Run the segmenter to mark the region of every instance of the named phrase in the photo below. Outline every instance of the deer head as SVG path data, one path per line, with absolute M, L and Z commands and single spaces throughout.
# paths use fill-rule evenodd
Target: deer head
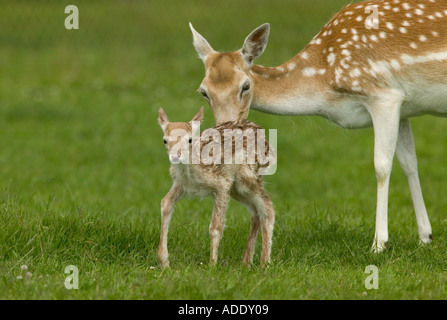
M 193 44 L 200 58 L 203 62 L 205 66 L 205 76 L 198 90 L 198 91 L 208 102 L 212 110 L 216 124 L 220 124 L 227 121 L 234 121 L 246 119 L 248 115 L 253 96 L 253 82 L 250 75 L 250 71 L 254 60 L 263 53 L 267 45 L 270 27 L 268 23 L 262 25 L 249 34 L 245 40 L 241 49 L 233 52 L 223 53 L 214 51 L 205 38 L 198 33 L 190 22 L 190 27 L 193 34 Z

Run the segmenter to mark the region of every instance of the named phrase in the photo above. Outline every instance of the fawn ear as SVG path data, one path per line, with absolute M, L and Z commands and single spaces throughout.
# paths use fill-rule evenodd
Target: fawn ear
M 196 121 L 202 123 L 203 119 L 203 113 L 204 109 L 202 106 L 199 111 L 193 118 L 191 121 L 192 122 Z
M 201 60 L 205 63 L 206 57 L 210 54 L 216 51 L 213 50 L 213 49 L 204 37 L 197 32 L 193 27 L 191 23 L 189 23 L 189 25 L 193 35 L 193 44 Z
M 200 135 L 200 124 L 202 123 L 203 119 L 203 112 L 204 108 L 202 106 L 199 111 L 193 118 L 190 122 L 190 123 L 192 127 L 192 136 L 196 136 Z M 197 123 L 198 121 L 198 125 Z
M 158 118 L 158 122 L 162 129 L 164 130 L 166 126 L 169 122 L 169 120 L 165 112 L 161 107 L 159 110 Z
M 269 23 L 265 23 L 250 33 L 245 40 L 241 52 L 242 56 L 246 64 L 250 67 L 252 66 L 253 60 L 260 56 L 264 51 L 267 45 L 269 36 L 270 27 Z

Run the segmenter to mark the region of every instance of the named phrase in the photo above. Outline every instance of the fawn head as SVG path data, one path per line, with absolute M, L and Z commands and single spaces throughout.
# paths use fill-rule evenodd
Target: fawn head
M 169 156 L 169 159 L 172 164 L 177 164 L 181 163 L 186 164 L 190 163 L 191 148 L 194 136 L 199 134 L 200 128 L 199 127 L 203 120 L 203 106 L 190 122 L 170 122 L 165 112 L 162 108 L 159 109 L 158 122 L 163 131 L 163 141 Z

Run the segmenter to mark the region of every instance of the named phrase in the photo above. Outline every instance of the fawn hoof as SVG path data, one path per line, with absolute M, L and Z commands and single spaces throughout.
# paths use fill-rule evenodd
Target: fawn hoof
M 159 257 L 159 265 L 162 269 L 169 268 L 170 266 L 169 260 L 167 259 L 160 259 Z

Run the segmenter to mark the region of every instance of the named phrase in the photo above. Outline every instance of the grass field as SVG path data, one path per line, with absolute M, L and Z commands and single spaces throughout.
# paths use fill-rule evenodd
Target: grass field
M 396 161 L 391 183 L 389 213 L 390 249 L 378 255 L 369 252 L 374 233 L 376 182 L 373 166 L 373 130 L 346 131 L 322 119 L 310 117 L 281 117 L 251 112 L 249 118 L 266 128 L 278 129 L 278 169 L 275 175 L 266 177 L 268 190 L 277 211 L 272 251 L 272 264 L 269 269 L 245 268 L 240 264 L 251 220 L 246 209 L 234 202 L 230 204 L 217 267 L 209 267 L 209 226 L 213 202 L 184 199 L 178 205 L 172 221 L 169 237 L 171 268 L 163 271 L 156 265 L 160 226 L 160 202 L 170 186 L 169 165 L 156 119 L 158 107 L 163 106 L 172 120 L 189 120 L 205 102 L 195 91 L 203 76 L 203 66 L 193 48 L 188 21 L 218 50 L 238 49 L 248 33 L 263 22 L 271 22 L 271 37 L 265 53 L 257 62 L 263 65 L 279 65 L 296 54 L 348 0 L 215 1 L 78 1 L 81 29 L 68 31 L 64 27 L 64 5 L 59 1 L 11 1 L 1 4 L 0 17 L 0 299 L 447 299 L 447 196 L 447 165 L 446 119 L 423 116 L 412 121 L 418 152 L 421 181 L 435 239 L 430 246 L 420 247 L 410 193 L 404 176 Z M 64 285 L 68 264 L 79 268 L 79 290 L 67 290 Z M 368 264 L 379 267 L 379 289 L 367 290 L 364 284 Z M 213 126 L 212 111 L 206 107 L 204 127 Z M 259 264 L 260 245 L 259 241 L 254 263 Z

